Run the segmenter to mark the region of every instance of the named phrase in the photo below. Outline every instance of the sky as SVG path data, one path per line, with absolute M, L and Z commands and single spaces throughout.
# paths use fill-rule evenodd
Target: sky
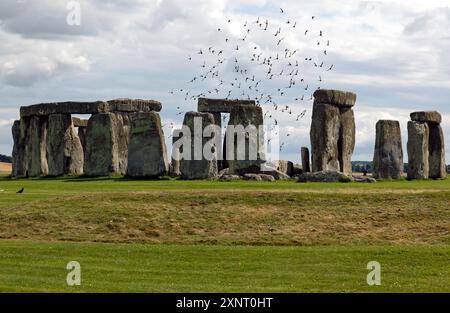
M 250 55 L 255 46 L 266 55 L 274 55 L 283 48 L 300 50 L 299 55 L 308 56 L 333 66 L 333 70 L 318 72 L 311 65 L 304 73 L 306 80 L 317 86 L 319 74 L 321 88 L 351 91 L 357 94 L 357 102 L 354 108 L 356 119 L 356 145 L 353 160 L 373 160 L 376 122 L 381 119 L 396 119 L 401 123 L 406 163 L 407 122 L 411 112 L 421 110 L 436 110 L 442 113 L 447 155 L 450 155 L 450 61 L 447 54 L 450 49 L 450 1 L 318 1 L 286 0 L 282 1 L 248 0 L 88 0 L 76 1 L 80 6 L 80 25 L 69 25 L 67 16 L 74 12 L 73 1 L 57 0 L 1 0 L 0 6 L 0 153 L 10 155 L 12 150 L 11 124 L 19 115 L 20 106 L 46 102 L 107 100 L 117 98 L 137 98 L 158 100 L 163 103 L 162 118 L 166 137 L 170 137 L 171 127 L 180 127 L 184 112 L 196 109 L 196 100 L 186 99 L 178 89 L 191 88 L 189 81 L 201 73 L 202 63 L 212 61 L 206 58 L 208 47 L 223 47 L 225 37 L 237 43 L 244 32 L 243 23 L 254 23 L 258 18 L 270 21 L 270 30 L 282 27 L 284 42 L 278 47 L 272 36 L 254 30 L 246 43 L 242 42 L 239 57 Z M 281 158 L 299 163 L 301 146 L 310 146 L 309 137 L 312 101 L 294 101 L 297 91 L 299 96 L 305 92 L 301 86 L 295 86 L 286 98 L 276 99 L 280 106 L 288 105 L 292 113 L 274 114 L 280 127 L 281 140 L 284 144 Z M 213 89 L 211 80 L 197 82 L 194 89 L 203 92 Z M 223 71 L 233 71 L 232 49 L 228 49 Z M 259 71 L 257 62 L 247 62 L 246 67 L 250 70 Z M 286 20 L 298 23 L 296 29 L 287 29 Z M 260 88 L 277 88 L 276 82 L 270 82 Z M 325 41 L 330 41 L 325 57 L 323 52 Z M 294 118 L 305 110 L 305 116 L 298 121 Z M 271 105 L 264 105 L 265 112 L 271 112 Z M 323 40 L 320 47 L 314 45 L 318 39 Z M 323 31 L 323 38 L 318 38 L 319 29 Z M 303 35 L 306 29 L 310 30 L 308 36 Z M 197 54 L 201 48 L 205 55 Z

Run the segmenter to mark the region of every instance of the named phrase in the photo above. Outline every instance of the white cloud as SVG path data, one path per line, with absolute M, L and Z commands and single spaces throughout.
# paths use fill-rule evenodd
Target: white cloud
M 305 55 L 317 53 L 302 33 L 307 28 L 316 35 L 322 29 L 330 40 L 328 62 L 335 64 L 334 71 L 324 74 L 324 87 L 354 91 L 359 95 L 355 110 L 357 121 L 357 147 L 355 157 L 372 158 L 375 124 L 379 118 L 401 119 L 403 131 L 410 111 L 422 109 L 435 109 L 444 113 L 444 125 L 447 141 L 450 136 L 449 110 L 450 86 L 449 58 L 450 40 L 447 30 L 450 25 L 450 11 L 447 1 L 313 1 L 284 0 L 276 3 L 266 0 L 99 0 L 81 0 L 82 26 L 72 28 L 66 24 L 66 1 L 43 0 L 29 1 L 3 0 L 0 4 L 0 89 L 2 96 L 1 108 L 14 108 L 33 103 L 64 100 L 92 100 L 122 97 L 154 98 L 163 102 L 164 108 L 162 115 L 164 124 L 180 124 L 182 119 L 177 107 L 184 111 L 195 109 L 195 101 L 184 101 L 184 97 L 172 97 L 167 92 L 172 89 L 184 88 L 202 63 L 200 58 L 191 63 L 186 60 L 188 55 L 194 56 L 199 49 L 224 44 L 217 32 L 218 26 L 229 36 L 241 36 L 241 26 L 245 20 L 255 21 L 257 17 L 268 17 L 273 25 L 284 27 L 287 18 L 298 22 L 299 35 L 286 35 L 286 45 L 292 48 L 299 47 Z M 274 113 L 284 131 L 293 134 L 286 138 L 286 157 L 298 156 L 301 145 L 309 145 L 309 133 L 311 102 L 305 101 L 302 105 L 293 105 L 291 99 L 287 101 L 280 100 L 280 105 L 291 104 L 293 115 Z M 253 37 L 242 50 L 257 46 L 266 53 L 277 50 L 276 44 L 270 43 L 260 34 Z M 306 108 L 309 114 L 298 123 L 291 117 Z M 315 73 L 305 70 L 305 76 L 316 81 Z M 249 69 L 257 71 L 258 66 L 248 63 Z M 279 5 L 286 11 L 284 16 L 279 14 Z M 211 84 L 206 83 L 198 89 L 211 88 Z M 233 68 L 233 62 L 227 62 L 227 69 Z M 267 84 L 264 88 L 272 88 L 276 84 Z M 316 23 L 310 21 L 314 14 Z

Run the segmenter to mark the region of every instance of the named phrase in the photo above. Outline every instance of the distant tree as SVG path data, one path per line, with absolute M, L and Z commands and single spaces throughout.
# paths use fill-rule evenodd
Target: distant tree
M 12 163 L 12 157 L 0 154 L 0 162 L 8 163 Z

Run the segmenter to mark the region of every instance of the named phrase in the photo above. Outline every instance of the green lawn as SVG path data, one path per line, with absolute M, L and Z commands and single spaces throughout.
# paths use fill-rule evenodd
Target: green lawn
M 0 180 L 0 291 L 63 292 L 103 291 L 108 292 L 332 292 L 422 292 L 450 291 L 450 180 L 428 181 L 396 181 L 371 184 L 352 183 L 344 184 L 301 184 L 290 181 L 270 183 L 260 182 L 177 181 L 171 180 L 151 181 L 110 178 L 9 179 L 3 176 Z M 65 283 L 67 263 L 73 260 L 80 262 L 82 267 L 82 287 L 69 287 Z M 370 287 L 366 284 L 367 262 L 374 260 L 382 264 L 382 287 Z M 15 192 L 23 187 L 26 191 L 20 195 Z
M 333 247 L 280 247 L 266 246 L 256 247 L 244 246 L 140 245 L 132 244 L 48 243 L 20 241 L 0 241 L 0 292 L 450 292 L 450 269 L 449 264 L 450 248 L 439 246 L 427 247 L 423 246 Z M 81 266 L 81 286 L 70 287 L 66 286 L 66 264 L 70 261 L 78 261 Z M 366 266 L 369 261 L 378 261 L 381 265 L 381 286 L 369 287 L 366 282 Z

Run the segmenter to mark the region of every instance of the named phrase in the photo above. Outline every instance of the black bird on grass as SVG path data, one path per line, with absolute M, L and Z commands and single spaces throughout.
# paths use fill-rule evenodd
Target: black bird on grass
M 24 192 L 24 188 L 20 189 L 18 192 L 17 190 L 17 194 L 22 194 Z

